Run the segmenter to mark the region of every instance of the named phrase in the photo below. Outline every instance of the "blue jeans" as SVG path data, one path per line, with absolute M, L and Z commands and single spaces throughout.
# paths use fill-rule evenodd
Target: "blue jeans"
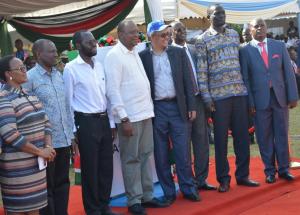
M 154 104 L 155 117 L 153 121 L 154 137 L 154 152 L 157 175 L 163 190 L 166 197 L 174 197 L 176 194 L 175 184 L 172 178 L 171 167 L 168 156 L 169 148 L 169 138 L 171 139 L 173 148 L 174 156 L 180 189 L 183 194 L 188 195 L 194 193 L 196 190 L 193 180 L 190 158 L 188 140 L 188 122 L 182 119 L 176 101 L 155 101 Z

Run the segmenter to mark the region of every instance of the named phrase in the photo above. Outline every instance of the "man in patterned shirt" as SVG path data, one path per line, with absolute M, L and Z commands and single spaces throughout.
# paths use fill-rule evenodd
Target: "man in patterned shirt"
M 43 215 L 67 215 L 70 182 L 69 177 L 70 152 L 71 140 L 74 139 L 71 113 L 66 102 L 63 79 L 61 74 L 55 67 L 57 55 L 57 51 L 54 42 L 44 39 L 38 39 L 33 46 L 33 52 L 37 60 L 37 65 L 27 72 L 28 82 L 23 87 L 35 94 L 42 103 L 53 129 L 52 136 L 52 143 L 57 155 L 54 162 L 49 162 L 47 169 L 47 182 L 48 202 L 48 206 L 39 212 Z
M 228 128 L 231 127 L 234 140 L 234 148 L 236 156 L 236 169 L 235 176 L 238 185 L 251 186 L 259 186 L 259 184 L 249 179 L 249 163 L 250 157 L 248 129 L 247 96 L 247 90 L 243 82 L 240 70 L 239 57 L 239 47 L 240 45 L 238 33 L 233 29 L 225 28 L 225 10 L 221 5 L 217 4 L 208 7 L 207 16 L 211 24 L 210 28 L 197 38 L 195 45 L 197 52 L 197 73 L 198 85 L 207 110 L 212 112 L 214 122 L 215 152 L 217 180 L 220 184 L 218 192 L 228 192 L 230 185 L 229 165 L 227 158 Z

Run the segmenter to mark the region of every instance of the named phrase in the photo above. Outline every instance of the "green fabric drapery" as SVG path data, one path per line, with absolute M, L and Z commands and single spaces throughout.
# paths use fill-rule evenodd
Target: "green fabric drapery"
M 3 19 L 4 20 L 0 21 L 0 56 L 3 56 L 14 53 L 13 52 L 13 49 L 10 35 L 8 31 L 7 25 L 7 21 Z
M 152 20 L 151 14 L 149 8 L 147 1 L 148 0 L 144 0 L 144 7 L 145 21 L 146 24 L 150 23 Z
M 129 0 L 125 1 L 121 0 L 113 0 L 98 4 L 82 9 L 55 15 L 34 17 L 14 17 L 8 21 L 21 35 L 32 42 L 40 38 L 48 39 L 54 42 L 58 50 L 61 51 L 67 49 L 74 33 L 79 30 L 84 29 L 91 31 L 97 39 L 98 38 L 106 34 L 118 25 L 119 22 L 126 18 L 129 13 L 134 7 L 138 0 Z

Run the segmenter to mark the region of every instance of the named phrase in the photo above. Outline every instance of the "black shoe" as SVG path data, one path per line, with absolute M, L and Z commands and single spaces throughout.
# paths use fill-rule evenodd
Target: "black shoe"
M 169 197 L 165 197 L 165 201 L 167 205 L 168 203 L 168 206 L 172 205 L 175 201 L 176 200 L 176 196 L 167 196 Z
M 221 183 L 219 187 L 218 188 L 218 192 L 225 193 L 223 192 L 228 192 L 230 188 L 230 187 L 229 183 Z
M 287 173 L 279 174 L 279 178 L 280 178 L 284 179 L 288 181 L 293 181 L 294 180 L 294 176 L 288 172 L 285 172 Z
M 142 207 L 147 208 L 164 208 L 169 206 L 169 204 L 167 202 L 159 200 L 160 199 L 154 198 L 152 200 L 145 202 L 143 202 L 141 203 Z
M 246 179 L 238 180 L 237 179 L 237 184 L 240 185 L 251 187 L 257 187 L 261 185 L 259 183 L 252 180 L 248 178 L 244 178 Z
M 102 210 L 101 211 L 101 215 L 122 215 L 122 213 L 116 213 L 112 211 L 108 206 L 107 208 L 106 208 Z
M 270 175 L 266 176 L 266 181 L 265 179 L 266 183 L 271 184 L 276 182 L 276 179 L 274 175 Z
M 131 206 L 128 207 L 128 212 L 134 215 L 145 215 L 147 214 L 145 209 L 141 206 L 142 205 L 138 203 L 136 204 L 135 204 Z
M 198 186 L 198 189 L 201 190 L 217 190 L 217 187 L 216 187 L 205 182 L 204 184 Z
M 201 199 L 198 193 L 194 192 L 196 193 L 187 194 L 183 194 L 183 198 L 184 198 L 191 201 L 196 202 L 201 201 Z

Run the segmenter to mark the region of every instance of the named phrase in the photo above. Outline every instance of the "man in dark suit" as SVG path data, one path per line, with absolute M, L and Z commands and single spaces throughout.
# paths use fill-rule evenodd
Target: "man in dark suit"
M 296 82 L 291 63 L 287 50 L 284 43 L 272 39 L 266 38 L 267 28 L 265 21 L 262 19 L 255 19 L 250 23 L 250 27 L 253 38 L 253 40 L 240 51 L 241 55 L 240 57 L 242 69 L 243 78 L 248 90 L 249 100 L 250 112 L 255 115 L 255 120 L 257 139 L 259 145 L 261 156 L 265 166 L 266 183 L 275 183 L 275 174 L 278 170 L 279 177 L 290 181 L 295 178 L 289 172 L 289 158 L 288 135 L 288 108 L 292 108 L 296 107 L 298 98 Z M 278 169 L 276 171 L 275 158 L 276 157 Z
M 194 159 L 194 163 L 195 181 L 197 185 L 198 189 L 209 190 L 216 190 L 216 187 L 211 185 L 206 182 L 208 176 L 209 164 L 209 144 L 206 113 L 203 100 L 202 99 L 198 89 L 196 73 L 196 68 L 197 54 L 194 45 L 188 44 L 186 42 L 186 28 L 183 23 L 179 22 L 172 22 L 171 25 L 173 29 L 173 41 L 172 45 L 178 47 L 183 48 L 186 52 L 190 65 L 190 72 L 191 80 L 191 84 L 193 87 L 193 91 L 195 96 L 197 117 L 190 125 L 190 129 L 189 134 L 192 141 Z
M 189 152 L 188 137 L 188 121 L 192 121 L 196 118 L 195 103 L 195 99 L 192 91 L 191 78 L 189 72 L 188 60 L 185 51 L 179 47 L 168 46 L 168 42 L 170 35 L 168 27 L 163 21 L 154 21 L 148 24 L 147 32 L 151 39 L 151 47 L 141 52 L 140 56 L 144 67 L 150 82 L 152 100 L 154 100 L 154 107 L 155 117 L 153 121 L 154 137 L 154 152 L 157 174 L 167 201 L 171 204 L 175 201 L 176 197 L 175 185 L 172 178 L 170 164 L 168 158 L 168 154 L 169 148 L 168 144 L 169 136 L 172 142 L 180 189 L 186 199 L 193 201 L 200 201 L 199 195 L 193 181 Z

